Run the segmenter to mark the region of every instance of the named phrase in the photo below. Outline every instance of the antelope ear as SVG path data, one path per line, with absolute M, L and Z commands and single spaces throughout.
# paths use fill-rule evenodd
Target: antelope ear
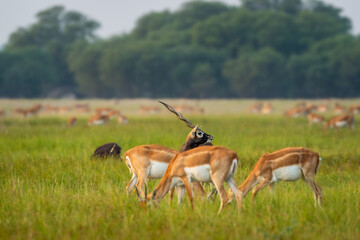
M 196 130 L 197 129 L 191 131 L 192 138 L 193 136 L 194 138 L 196 134 Z

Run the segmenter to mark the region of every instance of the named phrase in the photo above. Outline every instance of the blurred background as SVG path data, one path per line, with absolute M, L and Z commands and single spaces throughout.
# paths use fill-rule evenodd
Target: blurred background
M 34 2 L 20 1 L 0 2 L 0 98 L 208 98 L 351 98 L 360 96 L 360 0 L 331 0 L 238 0 L 216 1 L 116 1 L 112 0 L 96 1 L 43 0 Z

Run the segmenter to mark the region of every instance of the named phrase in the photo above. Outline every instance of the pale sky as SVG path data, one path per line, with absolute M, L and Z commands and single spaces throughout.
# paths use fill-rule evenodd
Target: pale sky
M 184 3 L 188 0 L 99 0 L 9 0 L 0 0 L 0 48 L 7 42 L 10 34 L 20 27 L 27 27 L 36 21 L 35 14 L 40 11 L 55 5 L 63 5 L 68 10 L 73 10 L 78 11 L 97 21 L 101 24 L 101 28 L 96 33 L 101 37 L 106 38 L 111 36 L 129 32 L 134 28 L 137 19 L 146 13 L 153 11 L 161 11 L 167 9 L 173 11 L 178 9 Z M 360 33 L 360 0 L 323 0 L 324 2 L 332 4 L 343 9 L 343 15 L 350 17 L 353 24 L 353 31 L 356 35 Z M 229 5 L 239 5 L 240 0 L 220 0 Z

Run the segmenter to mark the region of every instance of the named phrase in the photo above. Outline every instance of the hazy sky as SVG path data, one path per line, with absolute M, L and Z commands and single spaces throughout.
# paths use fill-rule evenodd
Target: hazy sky
M 153 11 L 160 11 L 166 9 L 173 11 L 179 8 L 186 0 L 99 0 L 23 0 L 0 0 L 0 46 L 4 45 L 8 40 L 10 34 L 20 27 L 26 27 L 35 22 L 35 14 L 40 11 L 55 5 L 63 5 L 68 10 L 76 10 L 88 16 L 97 21 L 101 24 L 101 28 L 96 32 L 100 37 L 106 37 L 130 31 L 135 25 L 136 20 L 144 14 Z M 323 1 L 334 5 L 343 9 L 343 15 L 350 17 L 353 23 L 353 32 L 357 34 L 360 33 L 360 0 L 323 0 Z M 221 0 L 230 5 L 239 5 L 240 0 Z

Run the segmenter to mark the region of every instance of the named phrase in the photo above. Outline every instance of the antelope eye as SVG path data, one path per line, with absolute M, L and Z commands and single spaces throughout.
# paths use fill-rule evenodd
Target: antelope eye
M 197 136 L 200 138 L 204 137 L 203 136 L 203 132 L 197 132 Z

